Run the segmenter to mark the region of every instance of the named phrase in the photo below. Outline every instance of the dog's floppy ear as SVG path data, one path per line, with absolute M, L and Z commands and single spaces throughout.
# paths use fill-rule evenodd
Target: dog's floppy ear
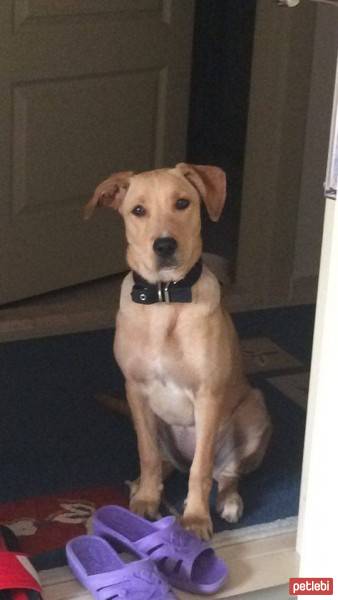
M 176 166 L 194 187 L 196 188 L 205 204 L 210 218 L 213 221 L 218 221 L 221 215 L 224 206 L 226 195 L 226 176 L 223 170 L 219 167 L 202 165 L 195 165 L 183 163 L 176 164 Z
M 127 192 L 133 172 L 131 171 L 124 171 L 115 173 L 98 185 L 91 199 L 87 203 L 84 208 L 84 219 L 89 219 L 97 206 L 102 207 L 110 207 L 115 209 L 119 208 Z

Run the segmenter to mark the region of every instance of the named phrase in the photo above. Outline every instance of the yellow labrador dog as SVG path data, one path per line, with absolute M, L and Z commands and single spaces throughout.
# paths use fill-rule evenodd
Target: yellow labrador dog
M 261 392 L 250 387 L 243 373 L 239 344 L 230 316 L 222 311 L 219 282 L 202 263 L 200 203 L 204 201 L 211 220 L 218 221 L 223 208 L 226 191 L 225 173 L 217 167 L 192 165 L 181 163 L 174 167 L 135 174 L 128 172 L 116 173 L 100 184 L 85 208 L 85 217 L 89 217 L 96 206 L 107 206 L 117 209 L 124 219 L 128 244 L 127 258 L 131 271 L 123 281 L 114 348 L 116 358 L 125 376 L 127 396 L 137 434 L 140 463 L 140 478 L 133 485 L 129 509 L 139 514 L 151 517 L 157 515 L 163 484 L 169 464 L 179 468 L 190 466 L 189 489 L 182 521 L 183 525 L 205 539 L 213 535 L 209 507 L 209 496 L 212 478 L 218 482 L 218 509 L 222 518 L 235 523 L 243 512 L 243 502 L 237 490 L 239 477 L 255 469 L 263 458 L 270 436 L 271 426 Z

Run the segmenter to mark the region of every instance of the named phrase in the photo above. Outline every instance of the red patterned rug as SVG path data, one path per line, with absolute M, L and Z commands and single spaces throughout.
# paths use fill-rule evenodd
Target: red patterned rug
M 38 497 L 0 505 L 0 523 L 7 526 L 18 536 L 21 551 L 31 556 L 59 548 L 64 547 L 68 540 L 78 535 L 85 534 L 91 531 L 91 521 L 93 513 L 101 506 L 109 504 L 128 505 L 128 494 L 121 488 L 101 487 L 99 488 L 89 488 L 69 493 Z

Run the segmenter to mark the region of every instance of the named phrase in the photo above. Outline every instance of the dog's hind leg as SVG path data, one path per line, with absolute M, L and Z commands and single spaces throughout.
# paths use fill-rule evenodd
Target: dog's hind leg
M 237 523 L 243 514 L 243 502 L 241 497 L 237 490 L 238 486 L 238 477 L 224 476 L 218 480 L 218 490 L 216 507 L 218 512 L 223 519 L 230 523 Z
M 239 405 L 230 424 L 226 442 L 220 453 L 221 461 L 215 464 L 214 477 L 218 483 L 217 509 L 221 517 L 231 523 L 237 522 L 243 514 L 243 502 L 238 490 L 239 477 L 255 470 L 261 464 L 271 437 L 271 424 L 265 406 L 262 394 L 257 389 L 251 389 L 244 401 Z

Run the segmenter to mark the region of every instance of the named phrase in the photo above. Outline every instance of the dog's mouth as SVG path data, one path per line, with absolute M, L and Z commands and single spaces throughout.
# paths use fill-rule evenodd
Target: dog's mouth
M 153 243 L 153 250 L 155 254 L 156 260 L 156 265 L 158 270 L 169 269 L 174 269 L 178 265 L 177 256 L 178 244 L 175 238 L 167 235 L 163 235 L 156 238 Z
M 167 269 L 175 269 L 178 265 L 178 261 L 176 257 L 175 256 L 172 256 L 168 257 L 157 257 L 156 261 L 157 263 L 157 268 L 158 270 Z

